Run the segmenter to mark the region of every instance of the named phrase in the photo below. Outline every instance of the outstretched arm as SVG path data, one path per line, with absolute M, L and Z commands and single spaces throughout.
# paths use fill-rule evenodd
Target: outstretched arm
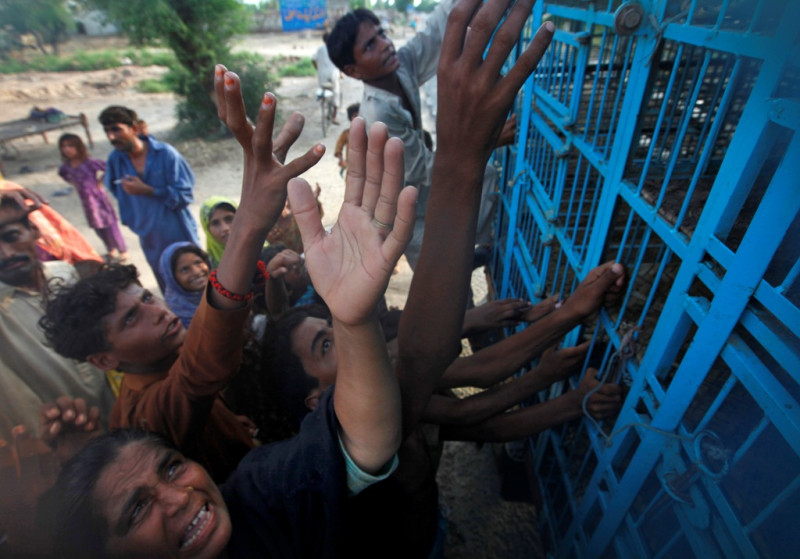
M 54 402 L 42 404 L 39 414 L 39 438 L 53 449 L 62 464 L 73 456 L 93 437 L 102 433 L 100 422 L 100 412 L 98 406 L 88 406 L 84 399 L 67 396 L 61 396 Z
M 462 327 L 462 337 L 467 337 L 492 328 L 515 327 L 532 308 L 530 302 L 515 298 L 493 300 L 466 310 Z
M 498 28 L 511 0 L 489 0 L 485 5 L 479 0 L 461 0 L 450 14 L 440 56 L 439 73 L 447 72 L 447 78 L 439 81 L 439 111 L 437 115 L 438 150 L 435 157 L 423 245 L 400 326 L 398 371 L 403 395 L 404 432 L 408 432 L 416 426 L 440 377 L 456 356 L 467 297 L 483 172 L 517 92 L 536 65 L 550 42 L 554 28 L 551 22 L 540 28 L 530 45 L 505 76 L 501 75 L 502 66 L 516 42 L 530 12 L 534 0 L 518 0 Z
M 284 166 L 279 159 L 298 136 L 301 128 L 293 115 L 274 144 L 279 155 L 273 155 L 272 135 L 276 108 L 276 97 L 269 92 L 264 95 L 255 128 L 247 119 L 243 102 L 239 77 L 219 64 L 215 69 L 215 87 L 219 117 L 233 133 L 244 151 L 244 172 L 239 209 L 236 213 L 227 245 L 217 271 L 218 283 L 233 294 L 247 294 L 250 290 L 260 251 L 268 232 L 275 223 L 285 204 L 288 181 L 314 165 L 324 153 L 324 148 L 319 144 L 306 153 Z M 224 297 L 217 289 L 212 289 L 209 296 L 212 304 L 221 309 L 242 307 L 243 303 Z
M 442 440 L 454 440 L 484 442 L 506 442 L 531 436 L 564 423 L 582 417 L 582 402 L 586 395 L 599 384 L 595 377 L 597 371 L 589 368 L 576 389 L 553 399 L 518 410 L 496 415 L 478 424 L 467 426 L 443 426 L 440 433 Z M 598 420 L 614 416 L 619 411 L 622 401 L 622 388 L 617 385 L 603 385 L 588 398 L 587 411 Z
M 539 310 L 548 314 L 525 329 L 468 357 L 456 359 L 447 369 L 437 386 L 443 388 L 469 385 L 483 387 L 489 386 L 507 377 L 524 366 L 557 340 L 586 319 L 604 303 L 612 300 L 620 295 L 625 281 L 624 269 L 621 264 L 607 262 L 591 270 L 584 280 L 567 300 L 556 308 L 557 297 L 551 297 L 538 304 L 532 311 Z
M 476 394 L 461 398 L 434 394 L 431 399 L 423 415 L 423 421 L 444 425 L 472 425 L 505 411 L 511 407 L 524 401 L 537 392 L 547 388 L 555 382 L 562 380 L 579 371 L 589 347 L 589 341 L 581 345 L 557 350 L 554 346 L 544 353 L 537 367 L 521 376 L 491 387 Z M 509 371 L 506 376 L 517 371 Z
M 401 441 L 401 419 L 399 391 L 396 378 L 391 370 L 385 344 L 375 311 L 377 303 L 385 291 L 395 265 L 409 240 L 413 229 L 416 190 L 411 187 L 403 188 L 403 144 L 398 139 L 389 139 L 385 125 L 376 122 L 370 129 L 368 141 L 363 118 L 352 121 L 345 197 L 337 222 L 329 235 L 323 229 L 317 203 L 307 182 L 301 179 L 291 181 L 289 187 L 290 202 L 302 236 L 308 271 L 315 289 L 327 304 L 332 314 L 338 366 L 334 405 L 345 449 L 358 466 L 368 472 L 377 472 L 394 455 Z

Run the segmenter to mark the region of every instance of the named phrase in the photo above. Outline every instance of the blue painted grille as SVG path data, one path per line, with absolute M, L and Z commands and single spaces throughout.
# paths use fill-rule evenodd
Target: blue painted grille
M 623 409 L 615 422 L 578 421 L 530 439 L 535 475 L 543 501 L 541 525 L 553 557 L 791 557 L 800 547 L 800 375 L 800 39 L 800 3 L 783 0 L 641 0 L 640 25 L 626 30 L 619 24 L 631 1 L 537 1 L 518 49 L 523 49 L 544 18 L 556 22 L 554 43 L 517 99 L 518 140 L 497 162 L 503 169 L 491 278 L 500 297 L 519 296 L 537 300 L 551 293 L 569 294 L 592 267 L 611 258 L 624 262 L 630 279 L 622 305 L 603 311 L 595 322 L 570 334 L 567 344 L 585 336 L 593 341 L 589 363 L 630 384 Z M 555 397 L 577 384 L 578 378 L 539 394 L 540 399 Z

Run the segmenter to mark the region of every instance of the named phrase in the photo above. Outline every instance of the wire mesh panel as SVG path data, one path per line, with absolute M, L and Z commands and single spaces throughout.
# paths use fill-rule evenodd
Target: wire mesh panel
M 566 338 L 569 345 L 584 337 L 593 342 L 582 373 L 625 386 L 625 402 L 616 420 L 600 423 L 588 416 L 532 438 L 533 474 L 542 498 L 541 526 L 553 557 L 792 557 L 800 547 L 796 518 L 800 515 L 800 136 L 800 3 L 783 0 L 664 0 L 618 1 L 562 0 L 536 3 L 516 54 L 525 48 L 544 19 L 557 24 L 553 43 L 516 101 L 518 142 L 501 160 L 504 171 L 492 273 L 498 295 L 538 299 L 555 292 L 567 297 L 594 266 L 611 259 L 624 263 L 628 280 L 623 298 Z M 545 400 L 577 388 L 580 376 L 538 395 Z

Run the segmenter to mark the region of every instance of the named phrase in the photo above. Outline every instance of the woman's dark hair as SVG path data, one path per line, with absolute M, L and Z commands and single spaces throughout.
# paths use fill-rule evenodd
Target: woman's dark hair
M 134 443 L 143 443 L 157 447 L 173 448 L 171 444 L 158 434 L 134 429 L 119 429 L 90 440 L 84 448 L 64 465 L 54 486 L 39 499 L 37 510 L 37 523 L 49 540 L 53 551 L 59 557 L 87 559 L 105 557 L 105 550 L 108 538 L 108 520 L 100 515 L 95 502 L 95 487 L 104 471 L 118 456 L 123 448 Z
M 359 8 L 341 17 L 327 38 L 325 42 L 330 60 L 343 72 L 346 66 L 355 64 L 354 48 L 358 33 L 360 24 L 366 22 L 376 25 L 380 25 L 380 19 L 371 11 L 364 8 Z
M 199 247 L 192 245 L 187 245 L 175 250 L 170 259 L 170 268 L 172 271 L 174 278 L 175 274 L 175 270 L 180 256 L 189 253 L 194 254 L 201 258 L 206 264 L 210 271 L 212 268 L 210 259 L 207 253 Z
M 105 268 L 96 274 L 86 278 L 71 286 L 54 287 L 46 302 L 44 315 L 39 321 L 39 325 L 49 345 L 62 356 L 83 361 L 90 355 L 109 350 L 110 346 L 106 338 L 106 329 L 104 319 L 115 311 L 117 295 L 120 291 L 133 284 L 138 284 L 138 273 L 134 265 L 113 265 Z
M 85 161 L 88 157 L 88 151 L 82 139 L 78 135 L 70 133 L 66 133 L 61 135 L 58 141 L 59 151 L 61 152 L 64 143 L 68 143 L 74 146 L 77 150 L 78 159 Z M 61 156 L 63 161 L 67 161 L 62 152 Z
M 302 363 L 297 355 L 292 350 L 292 334 L 306 318 L 322 318 L 328 320 L 330 316 L 326 308 L 318 305 L 305 305 L 292 308 L 275 321 L 268 323 L 265 334 L 262 355 L 263 372 L 271 379 L 275 393 L 290 419 L 298 425 L 309 411 L 305 404 L 305 399 L 312 390 L 320 385 L 318 379 L 306 373 Z

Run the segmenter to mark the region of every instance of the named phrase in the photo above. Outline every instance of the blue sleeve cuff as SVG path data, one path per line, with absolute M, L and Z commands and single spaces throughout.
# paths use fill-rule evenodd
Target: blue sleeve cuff
M 386 463 L 377 474 L 370 474 L 360 469 L 352 459 L 346 450 L 341 438 L 341 434 L 338 434 L 338 440 L 339 446 L 344 457 L 346 468 L 346 473 L 348 492 L 348 496 L 354 496 L 373 484 L 386 479 L 396 470 L 399 463 L 396 453 L 390 461 Z

